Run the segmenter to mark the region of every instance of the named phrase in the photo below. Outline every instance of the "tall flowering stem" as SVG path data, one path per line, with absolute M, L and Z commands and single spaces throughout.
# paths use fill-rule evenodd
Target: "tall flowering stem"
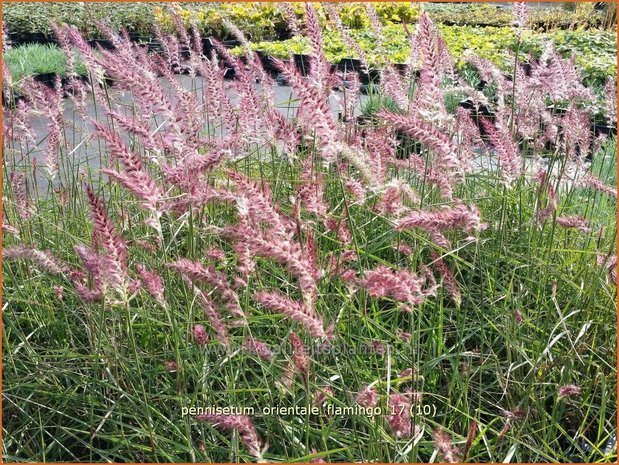
M 116 231 L 113 225 L 109 219 L 106 212 L 103 200 L 96 195 L 90 186 L 86 186 L 86 192 L 91 208 L 91 214 L 94 225 L 93 240 L 100 245 L 106 253 L 108 258 L 105 262 L 111 281 L 114 287 L 122 293 L 126 292 L 127 288 L 128 275 L 127 266 L 127 247 L 125 242 Z

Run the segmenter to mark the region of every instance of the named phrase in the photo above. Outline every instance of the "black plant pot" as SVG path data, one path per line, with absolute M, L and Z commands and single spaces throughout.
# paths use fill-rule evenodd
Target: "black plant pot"
M 594 137 L 596 137 L 602 134 L 609 136 L 617 136 L 617 127 L 609 125 L 607 122 L 593 122 L 591 126 L 591 130 Z
M 360 92 L 365 95 L 367 95 L 370 93 L 371 85 L 369 84 L 362 84 L 364 83 L 360 84 Z
M 481 105 L 477 106 L 471 99 L 468 98 L 459 102 L 459 106 L 469 111 L 473 117 L 484 117 L 492 120 L 496 119 L 494 113 L 485 105 Z
M 88 40 L 88 44 L 92 47 L 96 49 L 100 48 L 106 50 L 111 50 L 115 48 L 111 41 L 106 39 L 90 39 L 92 40 Z
M 33 76 L 33 77 L 35 81 L 46 85 L 53 88 L 55 85 L 55 83 L 57 75 L 56 73 L 41 73 L 43 74 L 38 74 Z
M 380 71 L 372 68 L 366 72 L 364 71 L 360 71 L 359 76 L 361 83 L 365 85 L 374 84 L 378 84 L 380 81 Z
M 298 54 L 294 54 L 293 57 L 295 65 L 301 74 L 305 76 L 309 73 L 310 67 L 310 59 L 309 55 Z
M 566 108 L 556 107 L 553 105 L 549 105 L 549 106 L 545 108 L 552 113 L 551 114 L 558 116 L 562 116 L 566 114 L 567 113 L 567 109 Z
M 360 126 L 371 125 L 375 125 L 376 121 L 376 118 L 372 116 L 368 115 L 358 115 L 355 119 L 355 121 L 356 125 Z M 363 131 L 362 134 L 364 133 Z
M 396 158 L 400 160 L 405 160 L 410 159 L 410 154 L 416 154 L 418 155 L 422 153 L 422 147 L 420 143 L 412 138 L 406 133 L 400 131 L 396 131 L 396 139 L 398 142 L 396 150 Z
M 408 65 L 404 63 L 397 63 L 393 65 L 395 66 L 396 70 L 397 69 L 400 74 L 405 74 L 408 68 Z
M 25 101 L 27 97 L 15 91 L 12 92 L 12 97 L 3 91 L 2 94 L 2 108 L 15 108 L 20 101 Z
M 16 45 L 22 44 L 33 43 L 39 43 L 43 44 L 48 43 L 58 44 L 58 43 L 54 36 L 42 33 L 29 32 L 17 33 L 13 32 L 9 32 L 9 38 L 10 42 Z
M 265 71 L 272 73 L 277 73 L 278 69 L 274 66 L 270 56 L 268 55 L 264 52 L 259 50 L 256 53 L 261 62 L 262 66 L 263 67 Z
M 240 41 L 236 40 L 226 40 L 222 42 L 225 47 L 231 49 L 229 48 L 233 48 L 242 45 Z
M 275 32 L 275 36 L 277 41 L 282 41 L 290 39 L 293 37 L 293 32 L 289 29 L 287 24 L 283 24 L 283 27 L 277 27 Z
M 155 39 L 153 39 L 146 43 L 146 47 L 147 47 L 149 53 L 153 53 L 160 54 L 164 52 L 164 50 L 160 43 Z
M 227 67 L 224 71 L 224 79 L 234 79 L 236 75 L 235 69 Z
M 155 39 L 150 35 L 146 35 L 139 33 L 133 32 L 131 32 L 127 35 L 129 35 L 129 39 L 133 42 L 138 43 L 148 43 Z
M 485 105 L 481 105 L 477 106 L 471 99 L 467 99 L 460 101 L 458 105 L 468 111 L 472 119 L 479 131 L 482 139 L 487 140 L 488 134 L 481 120 L 486 120 L 493 124 L 496 120 L 496 115 Z
M 183 45 L 185 46 L 181 46 L 180 51 L 181 58 L 184 60 L 188 60 L 189 59 L 191 54 L 191 50 L 189 46 Z
M 360 60 L 352 58 L 348 58 L 342 60 L 336 64 L 337 69 L 344 72 L 358 72 L 362 70 L 363 66 Z
M 204 55 L 208 58 L 210 58 L 211 54 L 214 49 L 214 46 L 211 37 L 207 37 L 202 39 L 202 51 Z

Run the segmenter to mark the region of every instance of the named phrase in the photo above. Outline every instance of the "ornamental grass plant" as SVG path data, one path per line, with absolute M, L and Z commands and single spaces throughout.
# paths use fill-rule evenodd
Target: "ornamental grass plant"
M 531 462 L 616 462 L 612 438 L 616 431 L 616 82 L 609 77 L 602 93 L 585 86 L 574 58 L 565 58 L 550 44 L 525 66 L 515 52 L 510 74 L 474 54 L 453 58 L 432 19 L 421 11 L 417 23 L 401 28 L 412 46 L 405 68 L 384 62 L 369 97 L 360 95 L 360 74 L 335 70 L 325 57 L 322 26 L 313 4 L 305 4 L 303 18 L 289 18 L 311 44 L 309 72 L 304 76 L 291 60 L 272 59 L 276 76 L 265 70 L 241 29 L 228 25 L 246 52 L 239 57 L 217 40 L 211 53 L 204 54 L 200 33 L 172 11 L 176 34 L 156 31 L 162 52 L 154 53 L 100 22 L 100 31 L 114 47 L 94 49 L 74 25 L 50 25 L 66 57 L 67 77 L 49 86 L 26 77 L 14 83 L 8 63 L 3 64 L 3 457 L 4 461 L 135 462 Z M 527 6 L 515 5 L 513 33 L 517 43 L 526 26 Z M 329 415 L 327 406 L 375 408 L 372 415 Z M 477 73 L 476 86 L 459 74 L 453 62 L 464 58 Z M 373 5 L 366 4 L 364 16 L 378 38 L 383 26 Z M 290 85 L 290 97 L 284 104 L 276 99 L 276 77 Z M 274 415 L 263 412 L 276 407 L 305 407 L 305 414 Z M 370 114 L 359 118 L 362 99 L 378 101 Z M 330 24 L 355 49 L 346 24 Z M 591 128 L 599 114 L 606 120 L 607 134 Z M 87 81 L 77 76 L 75 52 L 87 70 Z M 448 105 L 455 98 L 473 105 Z

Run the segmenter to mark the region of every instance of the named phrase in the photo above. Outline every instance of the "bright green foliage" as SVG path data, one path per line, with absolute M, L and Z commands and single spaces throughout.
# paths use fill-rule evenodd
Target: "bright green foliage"
M 2 57 L 11 70 L 13 82 L 27 76 L 33 76 L 50 73 L 59 75 L 63 78 L 66 74 L 66 58 L 63 52 L 56 46 L 52 44 L 37 44 L 35 43 L 8 49 Z M 76 65 L 78 74 L 86 75 L 86 68 L 78 61 Z

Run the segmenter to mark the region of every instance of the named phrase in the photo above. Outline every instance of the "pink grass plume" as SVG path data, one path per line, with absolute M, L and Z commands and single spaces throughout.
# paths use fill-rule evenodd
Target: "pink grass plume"
M 209 422 L 214 426 L 225 431 L 233 431 L 237 432 L 241 441 L 245 446 L 250 454 L 260 462 L 264 462 L 262 457 L 269 445 L 263 445 L 255 426 L 250 417 L 243 415 L 226 415 L 202 414 L 194 416 L 197 420 Z

